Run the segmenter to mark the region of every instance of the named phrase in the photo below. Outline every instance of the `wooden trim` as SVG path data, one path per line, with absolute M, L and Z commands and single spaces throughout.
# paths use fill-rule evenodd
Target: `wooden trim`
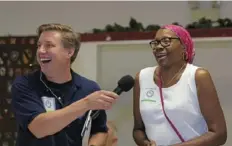
M 109 33 L 90 34 L 86 33 L 81 35 L 81 41 L 84 42 L 103 41 L 114 41 L 133 40 L 148 40 L 152 39 L 155 33 L 156 32 L 113 32 Z M 232 28 L 213 28 L 209 29 L 192 29 L 188 30 L 193 38 L 197 38 L 212 37 L 232 37 Z

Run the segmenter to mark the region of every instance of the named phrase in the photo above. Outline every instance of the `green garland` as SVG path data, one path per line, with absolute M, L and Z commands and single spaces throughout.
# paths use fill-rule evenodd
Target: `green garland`
M 144 32 L 155 31 L 159 29 L 160 27 L 161 26 L 152 24 L 145 27 L 144 26 L 142 23 L 133 18 L 131 18 L 129 22 L 129 26 L 124 27 L 116 23 L 112 24 L 114 25 L 110 24 L 106 25 L 104 29 L 101 29 L 95 28 L 91 31 L 95 34 L 97 33 L 108 32 Z M 185 28 L 189 29 L 208 28 L 219 28 L 232 27 L 232 23 L 231 19 L 228 18 L 222 19 L 221 18 L 215 21 L 213 21 L 204 17 L 200 19 L 199 20 L 199 21 L 188 24 Z M 171 24 L 179 25 L 182 26 L 179 23 L 175 22 Z

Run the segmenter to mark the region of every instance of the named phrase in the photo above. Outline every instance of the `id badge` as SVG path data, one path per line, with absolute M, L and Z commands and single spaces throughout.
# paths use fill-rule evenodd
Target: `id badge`
M 43 96 L 42 99 L 44 107 L 45 108 L 47 112 L 54 111 L 56 110 L 56 106 L 55 99 L 56 98 L 50 97 Z

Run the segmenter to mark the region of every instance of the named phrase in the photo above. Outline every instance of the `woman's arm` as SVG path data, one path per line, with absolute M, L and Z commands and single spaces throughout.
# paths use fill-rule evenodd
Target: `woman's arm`
M 140 89 L 139 80 L 139 73 L 137 73 L 135 79 L 135 83 L 133 91 L 133 109 L 134 121 L 133 136 L 135 143 L 139 146 L 145 146 L 150 143 L 145 133 L 145 129 L 144 124 L 141 117 L 139 106 Z
M 209 72 L 207 70 L 203 69 L 198 69 L 195 76 L 196 84 L 198 95 L 199 103 L 201 111 L 207 123 L 209 131 L 203 135 L 196 138 L 192 140 L 184 142 L 184 143 L 173 145 L 174 146 L 219 146 L 225 144 L 225 143 L 227 139 L 227 131 L 225 119 L 218 97 L 215 87 Z

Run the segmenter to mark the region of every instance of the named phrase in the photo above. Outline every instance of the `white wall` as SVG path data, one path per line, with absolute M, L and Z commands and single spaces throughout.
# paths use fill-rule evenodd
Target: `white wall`
M 93 80 L 97 81 L 98 79 L 98 72 L 97 68 L 99 64 L 98 63 L 98 58 L 101 48 L 102 45 L 115 45 L 116 47 L 124 44 L 130 45 L 131 44 L 137 44 L 139 45 L 144 44 L 148 44 L 150 40 L 144 40 L 140 41 L 126 41 L 100 42 L 88 42 L 82 43 L 80 51 L 77 58 L 72 65 L 72 68 L 79 73 Z M 226 38 L 197 38 L 193 39 L 195 44 L 195 47 L 198 48 L 232 48 L 232 38 L 228 37 Z M 133 53 L 133 52 L 134 51 L 130 52 Z M 120 60 L 120 55 L 119 58 Z
M 73 62 L 72 66 L 73 70 L 79 73 L 88 78 L 96 81 L 97 77 L 97 44 L 95 43 L 82 43 L 79 53 L 75 61 Z
M 0 1 L 0 18 L 1 22 L 0 31 L 0 36 L 9 34 L 16 35 L 22 35 L 35 34 L 35 30 L 37 26 L 43 23 L 47 23 L 54 22 L 64 23 L 72 26 L 76 31 L 83 32 L 89 31 L 93 28 L 103 28 L 107 24 L 112 24 L 116 22 L 122 25 L 128 25 L 129 20 L 131 16 L 135 18 L 146 26 L 150 24 L 161 24 L 159 25 L 175 22 L 179 22 L 183 25 L 190 23 L 190 12 L 187 1 L 170 1 L 172 2 L 165 1 L 161 2 L 159 1 L 137 2 L 127 1 L 129 2 L 117 1 L 111 2 L 107 1 L 99 2 L 81 2 L 77 1 L 67 2 L 44 2 L 46 1 L 32 2 L 25 1 L 23 2 L 6 2 Z M 221 17 L 227 17 L 232 18 L 231 12 L 232 2 L 227 1 L 223 1 L 221 9 Z

